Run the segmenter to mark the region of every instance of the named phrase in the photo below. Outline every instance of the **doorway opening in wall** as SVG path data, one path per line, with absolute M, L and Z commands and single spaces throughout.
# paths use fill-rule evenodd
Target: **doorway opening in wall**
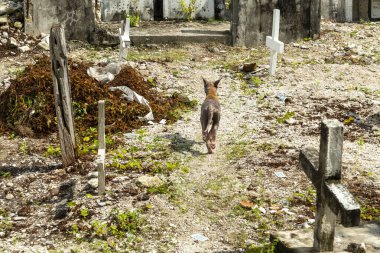
M 163 0 L 154 0 L 154 20 L 163 20 L 163 15 L 164 17 L 163 10 Z

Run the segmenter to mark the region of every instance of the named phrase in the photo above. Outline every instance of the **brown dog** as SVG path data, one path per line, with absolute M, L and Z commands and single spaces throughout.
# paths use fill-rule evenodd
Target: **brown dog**
M 206 95 L 206 97 L 201 107 L 201 115 L 200 119 L 202 127 L 202 133 L 203 139 L 206 143 L 209 155 L 210 154 L 214 153 L 216 148 L 216 134 L 219 124 L 221 113 L 220 104 L 217 96 L 217 92 L 218 84 L 220 83 L 221 79 L 214 82 L 209 82 L 203 78 L 204 84 L 204 88 Z

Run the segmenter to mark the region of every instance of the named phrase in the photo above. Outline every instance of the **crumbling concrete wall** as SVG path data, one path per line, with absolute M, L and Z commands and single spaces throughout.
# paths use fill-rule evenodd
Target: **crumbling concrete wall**
M 192 18 L 207 19 L 214 18 L 215 16 L 215 9 L 214 0 L 197 0 L 195 4 L 195 11 L 192 16 Z M 170 19 L 181 19 L 186 18 L 186 17 L 183 12 L 181 7 L 180 0 L 164 0 L 164 17 Z M 189 5 L 190 1 L 191 0 L 185 0 L 186 4 Z
M 372 0 L 321 0 L 321 16 L 325 19 L 335 20 L 339 22 L 347 22 L 358 21 L 362 19 L 367 21 L 369 18 L 369 2 Z
M 280 28 L 280 34 L 279 39 L 286 43 L 308 37 L 312 37 L 319 34 L 320 30 L 320 0 L 245 0 L 247 1 L 232 0 L 232 19 L 231 26 L 232 44 L 238 46 L 245 46 L 250 47 L 265 44 L 265 37 L 272 34 L 272 21 L 274 9 L 280 9 L 281 13 Z
M 108 22 L 111 21 L 120 21 L 124 19 L 124 15 L 129 13 L 130 9 L 132 9 L 136 12 L 140 13 L 141 19 L 145 20 L 149 20 L 153 19 L 153 0 L 141 0 L 137 1 L 133 0 L 101 0 L 101 15 L 102 21 Z
M 124 13 L 129 13 L 130 9 L 141 14 L 141 20 L 154 20 L 154 0 L 138 0 L 140 1 L 132 0 L 102 0 L 101 5 L 102 21 L 119 21 L 123 19 Z M 163 18 L 168 19 L 182 19 L 186 18 L 186 17 L 182 10 L 181 5 L 181 0 L 162 0 Z M 215 17 L 214 2 L 216 0 L 196 0 L 195 5 L 195 10 L 192 16 L 194 18 L 208 19 Z M 190 0 L 184 0 L 187 6 L 190 4 Z
M 92 0 L 84 0 L 76 1 L 70 0 L 66 1 L 58 0 L 25 0 L 24 4 L 25 16 L 25 32 L 28 34 L 36 37 L 43 33 L 49 34 L 52 24 L 61 23 L 65 26 L 65 34 L 67 40 L 79 40 L 92 42 L 96 27 L 95 24 L 95 15 Z

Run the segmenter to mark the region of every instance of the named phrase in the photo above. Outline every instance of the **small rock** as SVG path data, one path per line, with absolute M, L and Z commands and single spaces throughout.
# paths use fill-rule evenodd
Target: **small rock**
M 7 45 L 8 40 L 6 39 L 1 39 L 0 42 L 5 45 L 6 43 Z
M 19 45 L 16 39 L 12 37 L 11 37 L 9 41 L 10 46 L 16 47 L 20 46 Z
M 99 200 L 96 201 L 99 206 L 102 207 L 106 206 L 108 204 L 105 202 L 103 202 Z
M 15 185 L 11 182 L 9 182 L 5 185 L 8 187 L 13 187 Z
M 124 186 L 125 191 L 129 193 L 129 194 L 133 196 L 138 194 L 139 193 L 139 189 L 136 185 L 132 183 L 129 183 Z
M 89 186 L 94 189 L 98 188 L 98 178 L 93 178 L 89 180 L 88 183 Z
M 149 200 L 150 196 L 150 195 L 146 193 L 143 193 L 137 196 L 137 198 L 138 201 L 145 201 Z
M 17 216 L 12 219 L 15 221 L 23 221 L 27 219 L 27 217 L 25 217 Z
M 164 185 L 164 183 L 161 179 L 156 176 L 142 175 L 144 176 L 140 176 L 137 180 L 137 183 L 143 186 L 148 188 L 151 187 L 159 187 L 163 185 Z
M 18 48 L 21 52 L 25 52 L 30 51 L 30 47 L 25 45 L 26 46 L 22 46 Z
M 10 193 L 8 193 L 5 198 L 8 200 L 10 200 L 14 199 L 14 196 Z
M 120 176 L 122 177 L 117 177 L 113 179 L 112 178 L 112 182 L 117 182 L 115 183 L 122 182 L 123 182 L 129 179 L 129 177 L 127 176 Z
M 57 219 L 62 219 L 66 217 L 67 216 L 70 209 L 68 205 L 67 204 L 67 200 L 65 199 L 63 200 L 57 204 L 55 211 L 55 215 L 54 218 Z
M 6 233 L 2 231 L 0 231 L 0 238 L 2 238 L 6 237 Z
M 348 252 L 359 253 L 364 253 L 366 252 L 366 248 L 364 243 L 359 244 L 355 243 L 351 243 L 347 246 L 347 250 Z
M 98 178 L 98 172 L 94 171 L 96 172 L 92 172 L 88 173 L 87 178 L 91 179 L 92 178 Z
M 49 51 L 50 50 L 49 45 L 50 44 L 41 41 L 41 42 L 38 43 L 37 46 L 42 49 L 46 51 Z
M 7 39 L 9 36 L 7 32 L 5 30 L 2 34 L 2 37 Z
M 293 118 L 289 118 L 291 119 L 286 119 L 285 122 L 290 125 L 293 125 L 297 123 L 297 121 Z
M 22 27 L 22 23 L 18 21 L 14 23 L 14 27 L 18 29 L 21 29 Z

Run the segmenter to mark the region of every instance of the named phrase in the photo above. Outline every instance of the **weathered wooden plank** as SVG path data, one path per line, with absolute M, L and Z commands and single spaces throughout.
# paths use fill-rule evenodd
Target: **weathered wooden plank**
M 67 63 L 67 53 L 64 29 L 61 24 L 56 24 L 51 27 L 50 38 L 50 45 L 51 63 L 54 92 L 56 113 L 58 125 L 58 132 L 60 143 L 63 164 L 65 167 L 74 164 L 76 159 L 75 148 L 75 139 L 73 115 L 72 110 L 71 93 L 71 89 L 69 82 Z

